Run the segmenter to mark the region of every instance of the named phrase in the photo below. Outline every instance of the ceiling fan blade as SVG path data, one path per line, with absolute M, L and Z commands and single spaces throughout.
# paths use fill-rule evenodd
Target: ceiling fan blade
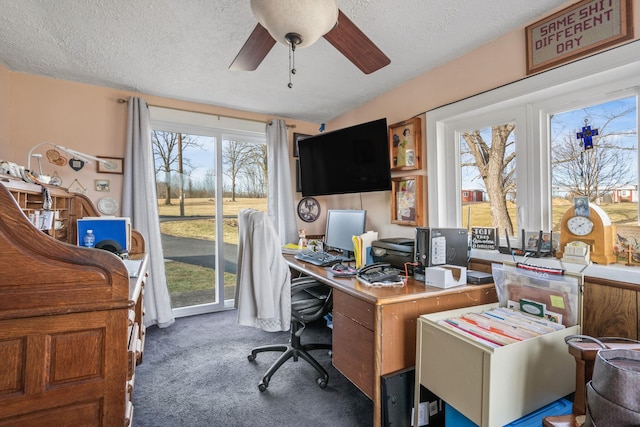
M 341 11 L 339 11 L 338 22 L 335 28 L 324 35 L 324 38 L 338 50 L 348 59 L 362 71 L 366 74 L 374 72 L 390 63 L 390 59 Z
M 264 59 L 276 42 L 265 28 L 258 23 L 255 28 L 229 67 L 230 70 L 251 71 L 256 69 Z

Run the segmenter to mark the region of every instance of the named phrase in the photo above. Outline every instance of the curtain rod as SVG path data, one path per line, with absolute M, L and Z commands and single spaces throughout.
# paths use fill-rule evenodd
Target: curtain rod
M 266 123 L 262 121 L 254 119 L 249 119 L 240 117 L 228 116 L 217 114 L 210 114 L 220 118 L 221 117 L 235 119 L 251 121 L 261 123 Z M 157 105 L 148 104 L 146 105 L 161 108 L 169 108 L 181 111 L 192 112 L 196 112 L 196 111 L 178 108 L 168 107 Z M 118 98 L 117 102 L 122 104 L 123 103 L 127 103 L 127 100 L 123 98 Z M 286 124 L 287 129 L 288 127 L 293 129 L 297 127 L 296 124 Z M 268 125 L 272 125 L 273 121 L 271 120 L 266 122 Z M 204 114 L 208 114 L 210 113 L 201 113 Z

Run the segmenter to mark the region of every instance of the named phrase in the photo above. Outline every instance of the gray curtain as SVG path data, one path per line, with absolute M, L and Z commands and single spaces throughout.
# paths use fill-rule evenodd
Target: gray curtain
M 144 299 L 145 313 L 144 322 L 146 326 L 157 325 L 162 328 L 171 325 L 175 319 L 173 315 L 166 280 L 158 214 L 154 162 L 152 146 L 149 110 L 145 100 L 137 97 L 130 97 L 128 101 L 128 116 L 127 139 L 125 155 L 122 214 L 131 219 L 132 227 L 142 233 L 146 241 L 146 249 L 149 256 L 149 276 L 146 282 Z
M 267 157 L 268 165 L 268 214 L 272 221 L 280 238 L 281 244 L 298 242 L 298 235 L 294 204 L 293 200 L 289 150 L 288 134 L 285 122 L 279 119 L 275 119 L 268 122 L 266 126 Z

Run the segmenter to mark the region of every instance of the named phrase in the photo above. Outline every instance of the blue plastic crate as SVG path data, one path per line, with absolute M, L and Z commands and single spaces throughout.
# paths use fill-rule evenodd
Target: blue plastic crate
M 572 402 L 566 399 L 560 399 L 542 408 L 516 420 L 506 425 L 505 427 L 541 427 L 543 418 L 548 416 L 567 415 L 572 413 Z M 445 404 L 445 427 L 476 427 L 478 426 L 450 405 Z

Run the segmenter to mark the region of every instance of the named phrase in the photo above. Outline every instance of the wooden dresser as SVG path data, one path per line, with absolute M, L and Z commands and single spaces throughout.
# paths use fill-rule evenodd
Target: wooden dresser
M 144 239 L 140 233 L 132 231 L 131 258 L 142 260 L 138 278 L 130 278 L 125 264 L 115 255 L 103 250 L 76 246 L 76 220 L 85 216 L 100 216 L 91 201 L 82 195 L 70 193 L 62 188 L 47 186 L 55 218 L 50 229 L 40 230 L 29 220 L 43 209 L 43 190 L 41 186 L 27 183 L 5 175 L 0 175 L 0 337 L 0 426 L 124 426 L 132 424 L 133 408 L 131 402 L 136 364 L 141 363 L 144 346 L 143 293 L 147 267 Z

